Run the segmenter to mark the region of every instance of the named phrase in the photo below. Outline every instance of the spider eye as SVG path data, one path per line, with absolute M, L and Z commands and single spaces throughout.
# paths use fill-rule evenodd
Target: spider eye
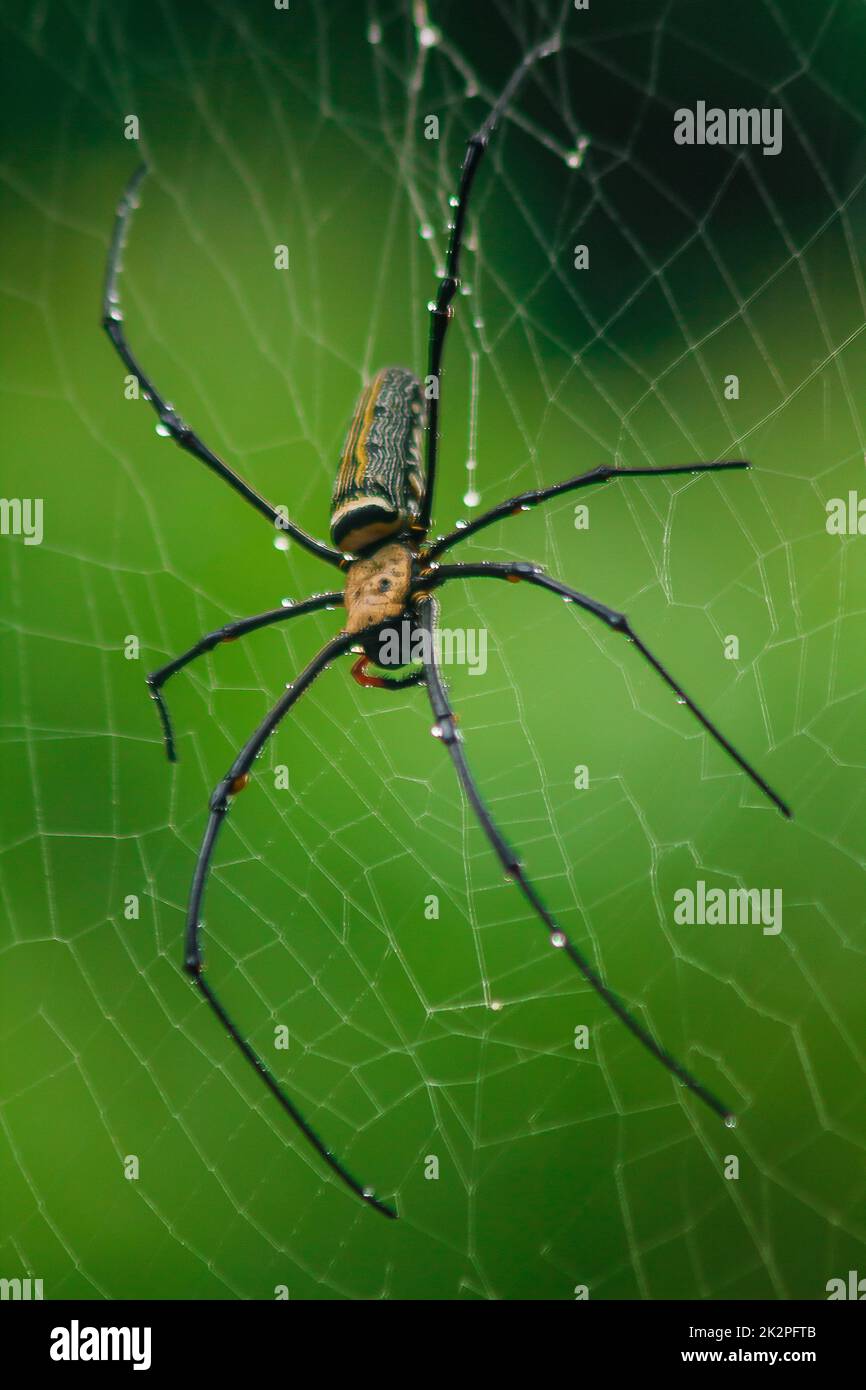
M 391 585 L 391 581 L 383 577 L 379 582 L 379 592 L 385 592 L 390 589 Z

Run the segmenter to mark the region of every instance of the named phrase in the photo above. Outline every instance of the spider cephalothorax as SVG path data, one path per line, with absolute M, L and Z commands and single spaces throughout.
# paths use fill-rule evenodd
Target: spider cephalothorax
M 417 663 L 411 637 L 417 630 L 417 605 L 433 572 L 417 554 L 414 541 L 384 542 L 384 544 L 349 564 L 344 599 L 347 615 L 344 632 L 357 637 L 360 659 L 353 664 L 351 674 L 360 685 L 388 689 L 404 689 L 423 680 L 423 670 Z M 366 668 L 373 662 L 381 674 L 371 675 Z M 399 674 L 398 668 L 414 666 L 410 673 Z
M 353 634 L 361 634 L 391 618 L 399 618 L 405 613 L 415 572 L 415 556 L 408 545 L 398 542 L 391 542 L 381 546 L 368 556 L 353 561 L 348 569 L 344 599 L 347 615 L 344 631 Z
M 161 429 L 229 484 L 284 534 L 345 576 L 345 589 L 323 593 L 224 625 L 146 678 L 160 714 L 169 758 L 175 760 L 175 741 L 162 689 L 169 677 L 224 642 L 307 613 L 345 606 L 346 624 L 289 684 L 214 788 L 187 907 L 184 964 L 195 984 L 246 1059 L 324 1161 L 355 1194 L 386 1216 L 396 1217 L 395 1209 L 361 1184 L 322 1141 L 226 1011 L 205 976 L 200 936 L 204 895 L 220 827 L 236 794 L 247 785 L 255 760 L 296 702 L 333 661 L 361 646 L 352 673 L 361 685 L 400 687 L 424 684 L 435 720 L 432 731 L 448 750 L 463 790 L 501 866 L 548 933 L 550 943 L 564 952 L 600 997 L 667 1070 L 729 1124 L 729 1109 L 662 1046 L 612 990 L 552 916 L 489 812 L 469 767 L 441 671 L 434 638 L 437 606 L 433 592 L 454 579 L 520 580 L 556 595 L 625 636 L 732 759 L 786 816 L 789 808 L 699 708 L 635 632 L 622 613 L 546 575 L 540 566 L 521 560 L 441 564 L 438 557 L 487 526 L 552 498 L 618 477 L 682 474 L 749 467 L 741 460 L 652 468 L 603 465 L 554 485 L 510 498 L 427 545 L 436 478 L 442 352 L 458 280 L 467 205 L 476 170 L 493 130 L 530 66 L 559 47 L 556 37 L 527 54 L 482 125 L 468 142 L 453 213 L 446 265 L 431 311 L 426 400 L 419 378 L 406 368 L 385 367 L 364 389 L 353 417 L 333 494 L 331 528 L 335 550 L 291 522 L 206 445 L 182 419 L 145 374 L 125 339 L 117 287 L 120 254 L 145 169 L 136 170 L 120 203 L 109 255 L 103 304 L 103 324 L 123 362 L 158 415 Z M 383 636 L 400 655 L 400 633 L 423 637 L 421 659 L 410 674 L 387 679 L 365 673 L 368 661 L 380 662 Z M 422 433 L 426 445 L 423 470 L 420 455 Z

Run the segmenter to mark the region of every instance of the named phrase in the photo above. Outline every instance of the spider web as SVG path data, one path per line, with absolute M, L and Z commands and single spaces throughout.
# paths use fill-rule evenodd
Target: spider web
M 441 1298 L 704 1297 L 822 1297 L 828 1279 L 864 1267 L 863 838 L 866 596 L 860 537 L 828 534 L 826 502 L 864 488 L 866 152 L 862 87 L 863 3 L 773 3 L 420 3 L 158 6 L 38 2 L 4 9 L 4 76 L 16 133 L 3 155 L 5 496 L 44 498 L 44 543 L 3 535 L 2 1095 L 2 1276 L 43 1278 L 45 1297 Z M 424 369 L 427 319 L 463 146 L 523 53 L 554 32 L 562 45 L 528 77 L 481 168 L 445 369 L 439 529 L 507 495 L 612 460 L 629 466 L 748 456 L 752 473 L 618 482 L 497 524 L 452 558 L 525 558 L 629 614 L 637 630 L 795 807 L 787 825 L 706 739 L 629 646 L 548 595 L 508 585 L 451 585 L 443 594 L 443 624 L 489 633 L 487 672 L 447 668 L 469 756 L 493 813 L 564 927 L 659 1038 L 738 1112 L 729 1133 L 642 1051 L 530 919 L 463 804 L 421 692 L 360 691 L 343 663 L 323 676 L 272 742 L 221 838 L 204 917 L 209 979 L 313 1124 L 360 1178 L 399 1203 L 400 1223 L 383 1223 L 332 1179 L 233 1050 L 180 971 L 184 906 L 211 788 L 283 687 L 340 624 L 330 612 L 297 620 L 214 652 L 167 685 L 182 761 L 166 766 L 142 676 L 215 626 L 332 583 L 298 547 L 279 551 L 260 518 L 155 433 L 147 406 L 124 399 L 122 371 L 96 327 L 103 261 L 117 196 L 143 150 L 152 166 L 127 250 L 122 290 L 130 342 L 176 407 L 264 493 L 321 536 L 343 432 L 362 382 L 388 361 Z M 696 103 L 783 109 L 783 152 L 674 145 L 673 111 Z M 697 884 L 782 890 L 784 926 L 675 924 L 674 892 Z M 139 147 L 123 138 L 128 115 L 140 119 Z

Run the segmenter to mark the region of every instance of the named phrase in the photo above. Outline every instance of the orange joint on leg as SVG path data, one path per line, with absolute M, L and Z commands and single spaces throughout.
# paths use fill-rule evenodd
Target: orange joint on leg
M 250 779 L 249 774 L 244 773 L 234 778 L 230 786 L 229 791 L 231 795 L 236 795 L 244 789 L 248 784 Z
M 517 583 L 522 581 L 523 576 L 518 574 L 511 574 L 506 576 L 507 582 Z
M 387 683 L 385 679 L 367 674 L 366 668 L 370 659 L 367 655 L 361 655 L 351 668 L 351 677 L 359 684 L 366 687 L 381 688 L 387 688 Z

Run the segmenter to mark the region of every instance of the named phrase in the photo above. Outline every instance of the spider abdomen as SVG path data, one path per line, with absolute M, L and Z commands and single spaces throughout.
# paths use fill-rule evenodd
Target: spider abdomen
M 426 409 L 421 381 L 406 368 L 390 367 L 380 370 L 360 395 L 345 443 L 332 498 L 331 533 L 334 544 L 343 551 L 357 553 L 408 528 L 418 516 L 423 495 L 423 475 L 420 449 Z

